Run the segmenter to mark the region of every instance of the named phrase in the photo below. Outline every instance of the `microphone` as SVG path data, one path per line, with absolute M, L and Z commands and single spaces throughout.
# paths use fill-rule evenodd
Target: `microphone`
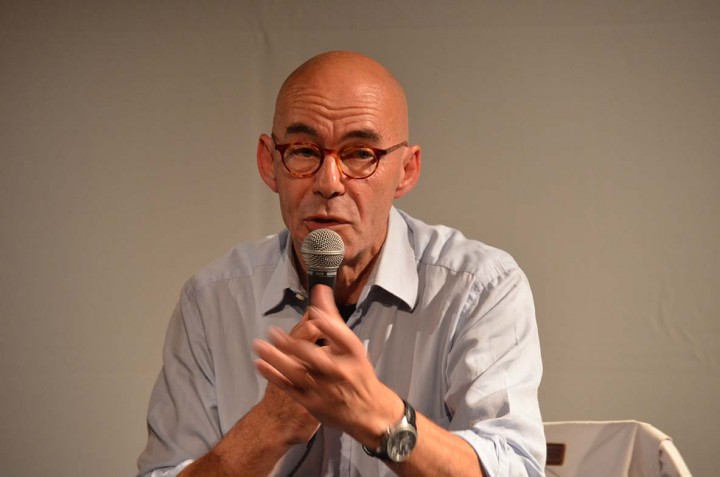
M 310 296 L 312 287 L 317 284 L 324 284 L 334 289 L 337 275 L 337 271 L 344 258 L 344 244 L 340 235 L 329 229 L 318 229 L 310 232 L 305 238 L 301 247 L 301 254 L 306 268 L 307 276 L 307 287 L 308 299 Z

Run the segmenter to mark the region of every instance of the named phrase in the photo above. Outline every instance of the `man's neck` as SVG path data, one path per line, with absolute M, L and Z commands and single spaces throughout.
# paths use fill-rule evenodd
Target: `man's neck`
M 376 253 L 369 261 L 362 263 L 362 261 L 354 266 L 346 265 L 342 265 L 338 271 L 335 292 L 335 297 L 337 304 L 342 305 L 357 304 L 363 289 L 367 283 L 371 275 L 380 254 Z
M 342 264 L 338 270 L 335 288 L 335 300 L 338 306 L 345 305 L 357 304 L 363 289 L 370 277 L 373 269 L 380 254 L 378 251 L 370 260 L 364 260 L 360 257 L 351 264 Z M 307 274 L 304 265 L 293 248 L 293 257 L 294 267 L 303 284 L 307 285 Z

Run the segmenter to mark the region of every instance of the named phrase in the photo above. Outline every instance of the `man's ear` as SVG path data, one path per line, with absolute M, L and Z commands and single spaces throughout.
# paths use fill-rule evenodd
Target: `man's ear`
M 408 192 L 413 189 L 419 179 L 421 170 L 421 151 L 419 146 L 410 146 L 410 150 L 403 163 L 402 177 L 395 193 L 394 198 L 400 198 Z
M 272 139 L 265 134 L 261 134 L 258 141 L 256 156 L 258 169 L 261 177 L 268 187 L 274 192 L 278 193 L 277 183 L 272 152 L 273 148 Z

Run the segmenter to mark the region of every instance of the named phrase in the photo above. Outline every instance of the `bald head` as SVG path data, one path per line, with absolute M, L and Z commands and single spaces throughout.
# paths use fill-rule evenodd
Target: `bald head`
M 276 134 L 284 134 L 283 128 L 299 119 L 292 116 L 298 106 L 302 107 L 311 104 L 331 117 L 344 111 L 350 115 L 357 114 L 364 108 L 373 114 L 383 117 L 388 130 L 379 131 L 381 135 L 407 139 L 408 135 L 407 103 L 404 90 L 395 77 L 383 66 L 376 61 L 364 55 L 348 51 L 334 51 L 318 55 L 308 60 L 292 72 L 280 88 L 276 102 L 273 129 Z
M 258 142 L 257 163 L 262 179 L 279 197 L 283 220 L 291 234 L 295 253 L 299 255 L 304 239 L 310 231 L 319 228 L 331 228 L 341 235 L 345 248 L 345 257 L 339 274 L 346 282 L 336 290 L 344 288 L 339 299 L 342 303 L 355 303 L 359 295 L 385 240 L 393 201 L 409 192 L 417 182 L 421 170 L 420 146 L 408 144 L 407 106 L 404 92 L 398 82 L 382 65 L 363 55 L 344 51 L 325 53 L 310 59 L 295 70 L 282 85 L 277 98 L 272 135 L 261 134 Z M 348 172 L 359 167 L 373 168 L 368 174 L 356 179 Z M 371 159 L 376 150 L 384 150 L 381 161 Z M 295 170 L 286 163 L 288 150 L 292 151 L 291 160 Z M 318 167 L 311 172 L 307 165 Z M 297 170 L 298 163 L 302 165 L 302 171 Z

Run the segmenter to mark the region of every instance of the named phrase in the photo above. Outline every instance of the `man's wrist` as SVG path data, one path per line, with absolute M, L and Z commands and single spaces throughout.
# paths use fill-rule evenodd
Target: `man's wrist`
M 382 396 L 377 399 L 377 402 L 384 404 L 378 411 L 373 419 L 365 419 L 362 423 L 359 434 L 353 437 L 364 446 L 372 449 L 377 448 L 380 444 L 383 437 L 386 433 L 387 429 L 401 420 L 404 414 L 404 401 L 397 393 L 383 385 L 384 392 Z
M 288 449 L 294 445 L 302 443 L 305 435 L 302 430 L 297 428 L 297 426 L 285 419 L 276 411 L 272 405 L 267 404 L 264 398 L 251 410 L 249 414 L 256 423 L 256 434 L 255 439 L 259 442 L 264 442 L 278 449 L 282 449 L 282 455 Z
M 381 438 L 379 446 L 372 448 L 363 445 L 363 449 L 368 455 L 385 460 L 389 460 L 395 462 L 402 462 L 408 459 L 415 447 L 418 435 L 416 424 L 416 414 L 414 409 L 407 401 L 402 400 L 404 407 L 402 419 L 398 423 L 393 426 L 388 426 L 385 432 Z

